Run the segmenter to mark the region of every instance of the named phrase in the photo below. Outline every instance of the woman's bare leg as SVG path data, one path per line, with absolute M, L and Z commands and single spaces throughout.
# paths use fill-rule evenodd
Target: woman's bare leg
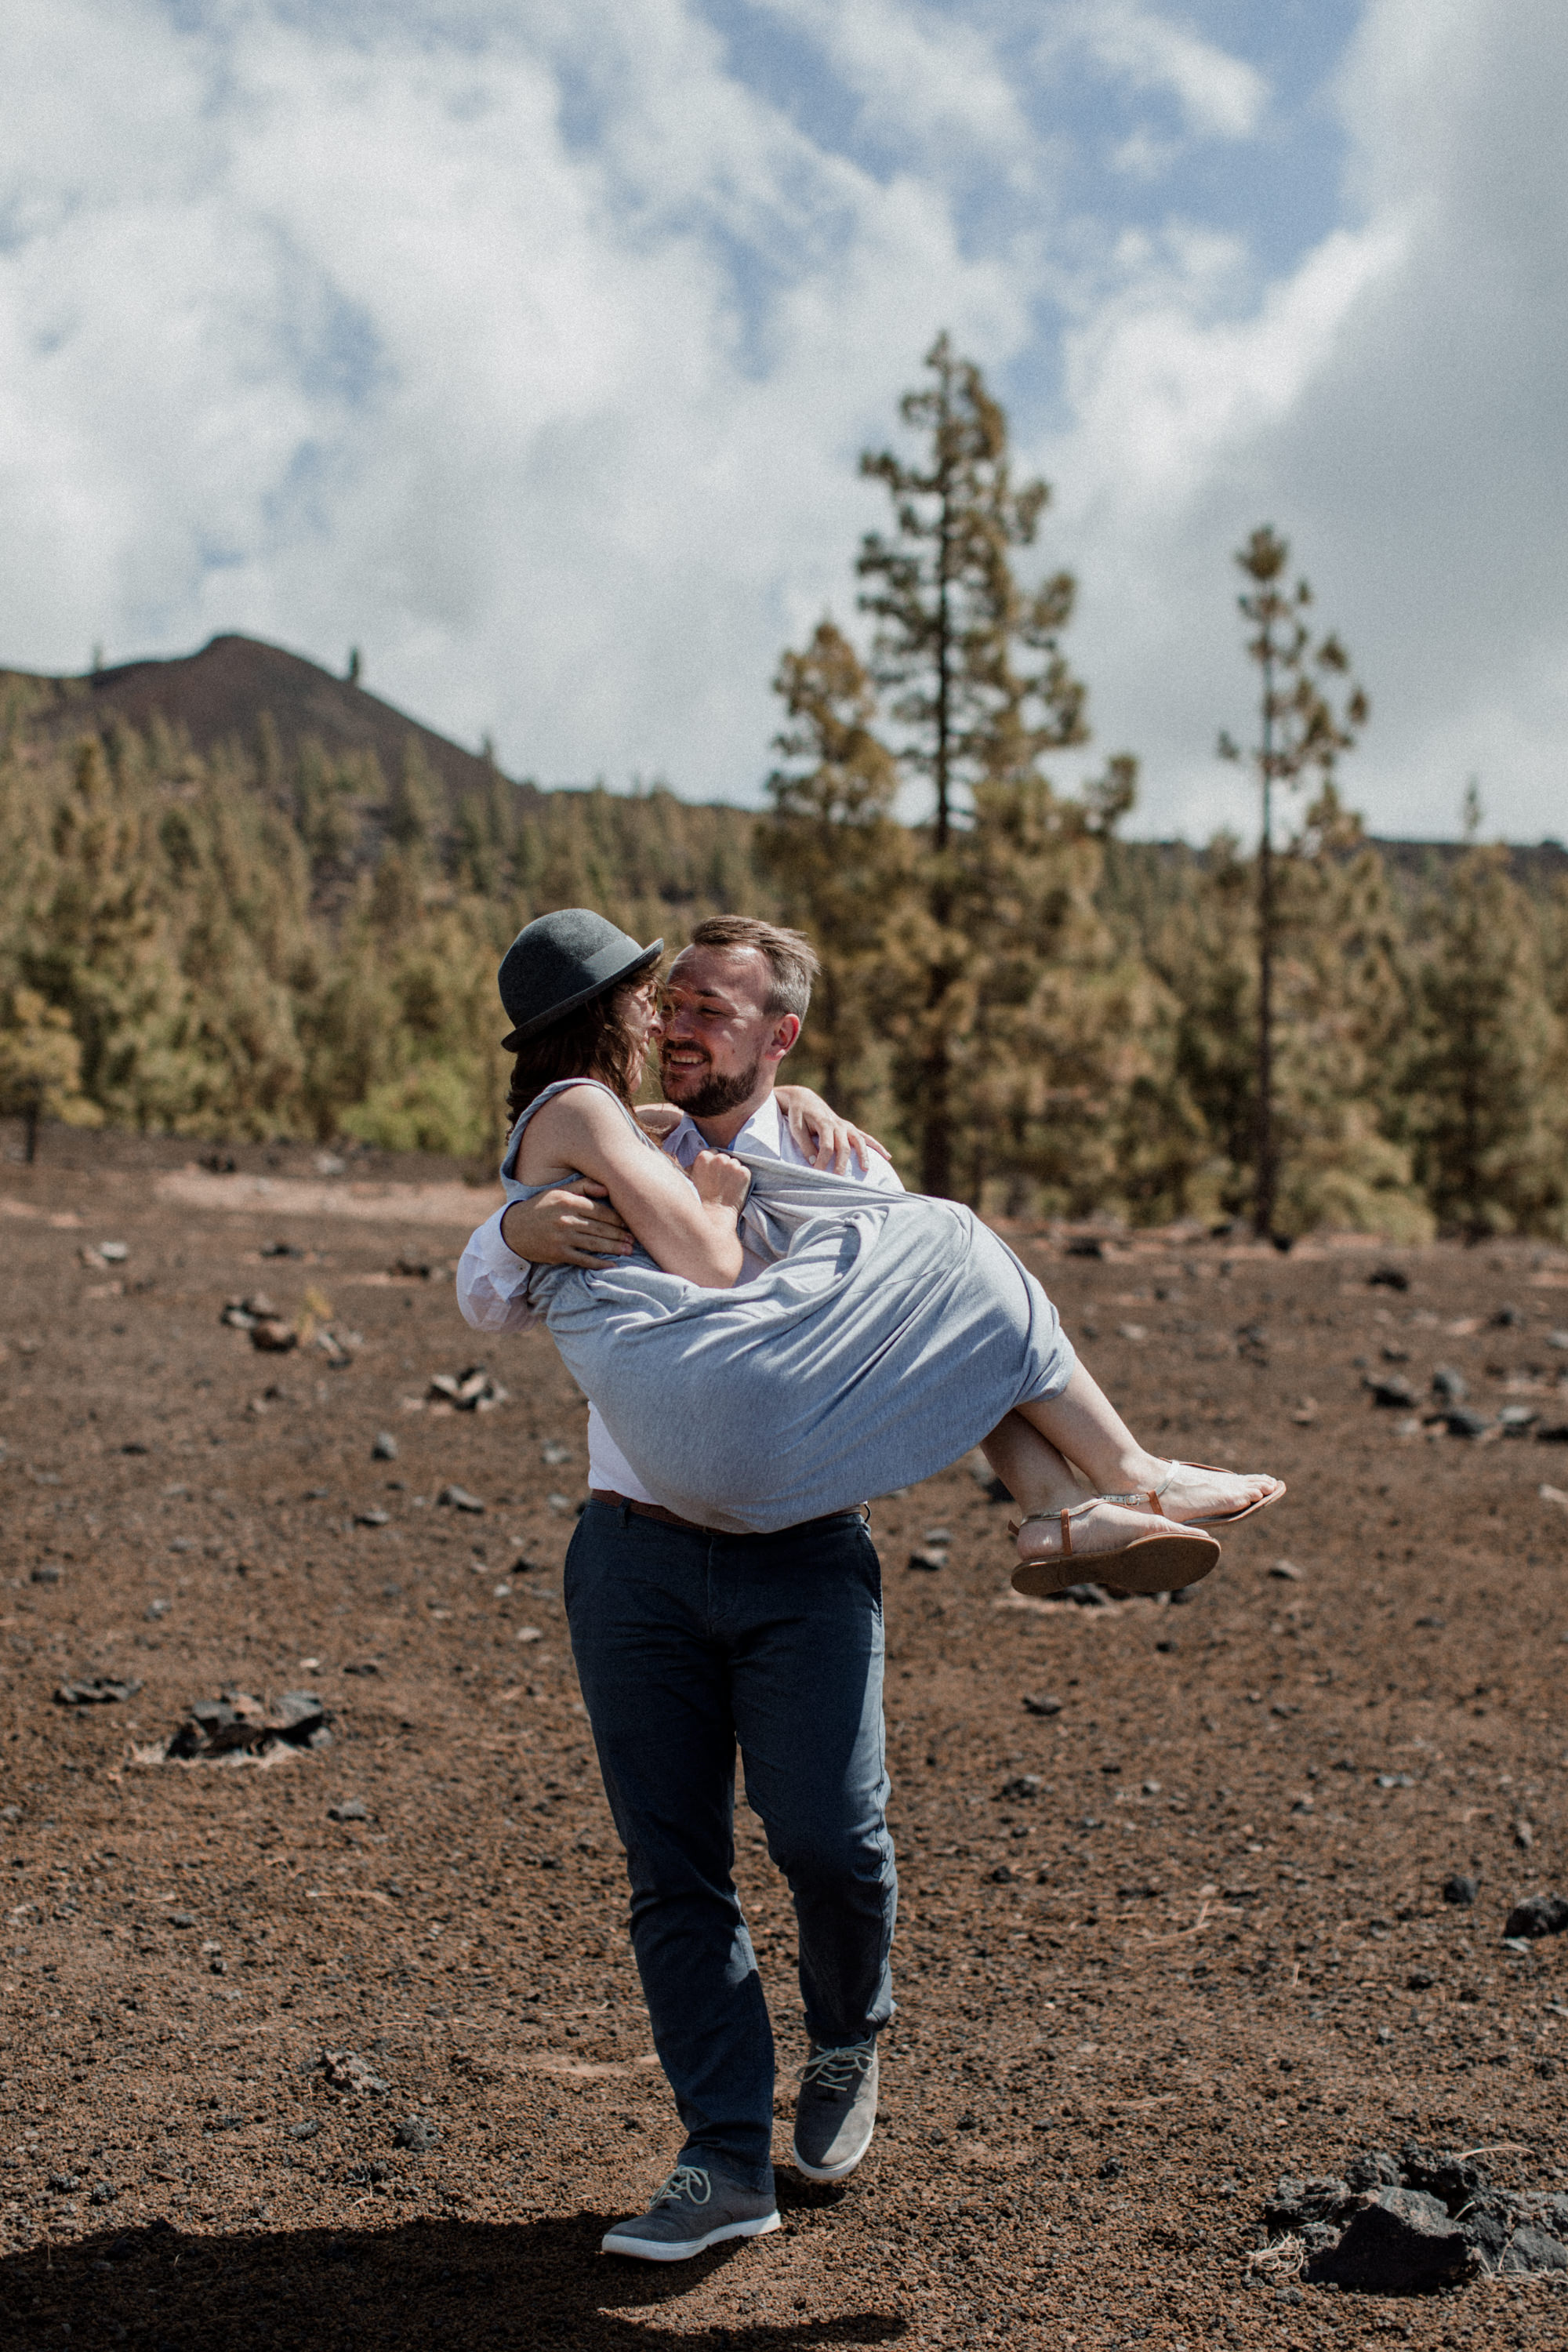
M 983 1443 L 982 1449 L 993 1470 L 1026 1515 L 1069 1509 L 1088 1499 L 1094 1491 L 1037 1428 L 1017 1412 L 1011 1412 Z
M 1060 1557 L 1064 1551 L 1060 1515 L 1093 1501 L 1099 1492 L 1026 1417 L 1026 1408 L 1008 1414 L 982 1444 L 986 1459 L 1022 1508 L 1016 1549 L 1024 1561 Z M 1130 1542 L 1141 1541 L 1170 1524 L 1161 1517 L 1152 1519 L 1146 1505 L 1134 1507 L 1103 1503 L 1073 1521 L 1071 1556 L 1089 1561 L 1099 1554 L 1121 1550 Z
M 1268 1475 L 1200 1471 L 1178 1466 L 1142 1447 L 1082 1363 L 1076 1364 L 1066 1388 L 1057 1398 L 1023 1404 L 1016 1411 L 1068 1463 L 1082 1473 L 1092 1494 L 1160 1492 L 1159 1514 L 1175 1524 L 1235 1509 L 1267 1497 L 1279 1484 Z

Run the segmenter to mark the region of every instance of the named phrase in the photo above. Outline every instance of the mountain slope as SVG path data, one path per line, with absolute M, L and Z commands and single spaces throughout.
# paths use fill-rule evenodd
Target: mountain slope
M 143 731 L 156 716 L 185 734 L 199 753 L 236 741 L 254 757 L 261 716 L 269 714 L 286 759 L 311 739 L 330 755 L 373 751 L 390 783 L 397 777 L 411 738 L 452 798 L 493 782 L 493 766 L 362 688 L 297 654 L 238 634 L 226 634 L 189 656 L 140 660 L 78 677 L 47 677 L 14 672 L 2 675 L 30 692 L 26 732 L 58 739 L 84 730 L 104 730 L 118 720 Z

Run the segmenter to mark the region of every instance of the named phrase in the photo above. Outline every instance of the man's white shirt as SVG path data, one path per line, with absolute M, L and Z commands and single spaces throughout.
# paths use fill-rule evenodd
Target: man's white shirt
M 531 1265 L 509 1250 L 500 1232 L 505 1203 L 472 1234 L 459 1263 L 457 1277 L 458 1305 L 471 1328 L 487 1331 L 527 1329 L 539 1318 L 525 1296 Z M 656 1502 L 616 1445 L 595 1405 L 591 1402 L 588 1420 L 589 1486 L 634 1500 Z M 809 1164 L 811 1155 L 797 1147 L 775 1097 L 770 1094 L 727 1149 L 799 1166 Z M 693 1120 L 684 1116 L 662 1147 L 687 1171 L 701 1150 L 710 1148 Z M 901 1181 L 889 1161 L 871 1152 L 866 1169 L 851 1155 L 848 1175 L 876 1190 L 902 1191 Z M 752 1280 L 767 1262 L 745 1251 L 739 1281 Z

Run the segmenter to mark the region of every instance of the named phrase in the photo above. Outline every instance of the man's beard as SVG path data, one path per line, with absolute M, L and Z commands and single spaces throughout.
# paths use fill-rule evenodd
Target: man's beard
M 728 1076 L 721 1075 L 710 1068 L 694 1091 L 674 1096 L 661 1070 L 661 1080 L 667 1097 L 687 1115 L 698 1118 L 716 1118 L 744 1103 L 754 1090 L 763 1064 L 760 1055 L 748 1070 Z M 680 1073 L 680 1076 L 692 1076 L 696 1073 Z

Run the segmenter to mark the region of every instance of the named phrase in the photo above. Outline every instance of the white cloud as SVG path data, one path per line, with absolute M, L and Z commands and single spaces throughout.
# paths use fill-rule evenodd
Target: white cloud
M 1251 65 L 1201 37 L 1187 26 L 1132 0 L 1071 0 L 1055 10 L 1042 37 L 1042 55 L 1052 58 L 1073 49 L 1083 49 L 1103 68 L 1140 90 L 1163 90 L 1175 99 L 1190 132 L 1235 141 L 1256 133 L 1268 102 L 1268 89 L 1264 77 Z
M 933 0 L 750 0 L 748 23 L 805 43 L 834 103 L 777 102 L 742 74 L 697 0 L 12 0 L 0 22 L 8 129 L 0 203 L 0 656 L 39 667 L 182 649 L 237 625 L 338 661 L 358 641 L 374 687 L 470 742 L 490 729 L 508 765 L 554 780 L 665 771 L 681 791 L 750 797 L 768 763 L 773 666 L 827 604 L 852 612 L 854 544 L 881 503 L 854 471 L 858 447 L 895 435 L 895 404 L 938 326 L 1014 385 L 1052 386 L 1052 429 L 1019 452 L 1058 487 L 1043 558 L 1077 563 L 1084 588 L 1072 653 L 1090 684 L 1098 742 L 1145 754 L 1147 825 L 1199 829 L 1246 804 L 1208 755 L 1216 726 L 1242 727 L 1248 677 L 1236 646 L 1230 551 L 1266 516 L 1285 531 L 1363 666 L 1375 719 L 1345 781 L 1383 830 L 1440 824 L 1476 770 L 1495 822 L 1527 835 L 1563 827 L 1553 797 L 1568 719 L 1568 590 L 1557 524 L 1568 199 L 1554 163 L 1568 65 L 1568 20 L 1544 0 L 1368 0 L 1338 97 L 1352 161 L 1340 221 L 1271 285 L 1246 233 L 1205 219 L 1205 182 L 1182 183 L 1168 102 L 1238 171 L 1281 97 L 1173 15 L 1123 0 L 1053 10 L 1049 38 L 1115 90 L 1129 215 L 1095 215 L 1068 170 L 1055 72 L 1038 70 L 1036 0 L 942 10 Z
M 1349 638 L 1373 699 L 1373 719 L 1343 783 L 1379 831 L 1453 832 L 1466 776 L 1479 772 L 1491 822 L 1521 838 L 1564 830 L 1560 791 L 1568 703 L 1568 574 L 1559 522 L 1568 213 L 1552 134 L 1568 92 L 1568 18 L 1537 0 L 1502 0 L 1482 16 L 1456 0 L 1373 0 L 1341 79 L 1361 222 L 1337 229 L 1262 300 L 1228 309 L 1213 278 L 1153 258 L 1068 335 L 1074 421 L 1044 453 L 1062 491 L 1062 522 L 1087 590 L 1077 652 L 1093 682 L 1101 730 L 1149 754 L 1149 813 L 1196 831 L 1247 808 L 1244 789 L 1207 757 L 1215 725 L 1244 720 L 1248 677 L 1235 646 L 1228 552 L 1265 518 L 1287 533 L 1329 619 Z

